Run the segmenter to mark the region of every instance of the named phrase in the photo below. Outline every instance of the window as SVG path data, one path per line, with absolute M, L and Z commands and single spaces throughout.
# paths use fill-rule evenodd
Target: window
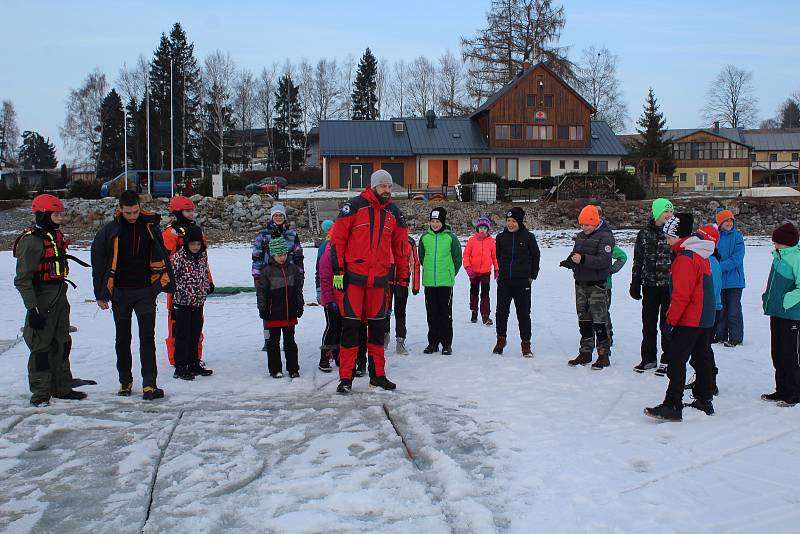
M 543 176 L 551 176 L 551 160 L 530 160 L 530 174 L 532 177 Z
M 496 166 L 497 174 L 510 180 L 518 180 L 517 165 L 517 159 L 503 158 L 497 158 L 496 162 Z
M 470 163 L 470 168 L 472 172 L 478 172 L 487 173 L 491 172 L 491 158 L 471 158 Z
M 503 140 L 510 139 L 510 125 L 505 125 L 497 124 L 496 127 L 496 136 L 495 136 L 497 140 Z
M 757 156 L 755 152 L 754 152 L 750 154 L 751 158 L 752 163 L 753 162 L 757 161 Z
M 553 95 L 551 94 L 545 94 L 544 97 L 543 101 L 544 103 L 544 107 L 548 108 L 553 106 Z
M 796 153 L 791 153 L 791 161 L 796 161 L 800 160 L 799 153 L 795 152 Z
M 528 107 L 532 107 L 535 106 L 536 102 L 536 95 L 534 94 L 527 94 L 526 103 Z
M 522 139 L 522 125 L 515 124 L 510 126 L 510 138 L 515 140 Z
M 740 180 L 740 173 L 738 172 L 733 172 L 733 182 L 739 182 Z
M 580 166 L 580 164 L 579 160 L 573 160 L 573 169 L 575 170 L 579 170 Z
M 566 169 L 566 160 L 560 160 L 559 163 L 559 169 Z
M 569 126 L 569 140 L 583 140 L 583 126 Z
M 773 162 L 777 161 L 777 153 L 770 153 L 769 156 L 769 161 Z
M 526 140 L 553 140 L 553 126 L 526 125 Z
M 608 161 L 591 161 L 591 159 L 588 163 L 588 172 L 591 174 L 596 174 L 601 173 L 608 172 Z
M 570 131 L 569 133 L 570 128 L 566 126 L 558 126 L 557 129 L 557 138 L 560 140 L 568 140 Z
M 687 173 L 680 173 L 679 178 L 681 182 L 687 182 Z
M 726 182 L 726 173 L 724 172 L 720 172 L 719 175 L 719 182 Z

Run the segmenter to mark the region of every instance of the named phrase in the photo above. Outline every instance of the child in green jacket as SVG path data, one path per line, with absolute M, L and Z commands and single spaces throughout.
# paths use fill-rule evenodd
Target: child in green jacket
M 774 393 L 765 394 L 760 397 L 765 401 L 776 402 L 779 406 L 788 407 L 793 406 L 800 402 L 800 319 L 800 248 L 798 244 L 800 234 L 794 224 L 786 223 L 776 228 L 771 236 L 775 249 L 772 253 L 773 261 L 766 290 L 762 297 L 764 313 L 770 317 L 771 350 L 775 375 L 776 389 Z
M 452 354 L 453 329 L 452 324 L 452 300 L 455 275 L 461 267 L 462 257 L 461 247 L 457 237 L 452 232 L 450 226 L 446 225 L 446 210 L 442 206 L 432 209 L 430 216 L 430 228 L 421 236 L 418 249 L 419 260 L 422 267 L 422 283 L 425 288 L 425 299 L 428 327 L 428 345 L 423 352 L 428 355 L 438 351 L 441 343 L 443 356 Z

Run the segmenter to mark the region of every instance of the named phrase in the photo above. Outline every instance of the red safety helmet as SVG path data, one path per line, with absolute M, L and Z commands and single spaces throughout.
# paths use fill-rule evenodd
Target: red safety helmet
M 185 197 L 181 196 L 175 196 L 170 200 L 169 207 L 170 212 L 177 212 L 185 210 L 194 210 L 196 207 L 190 198 Z
M 56 212 L 64 212 L 64 206 L 61 200 L 54 196 L 49 194 L 40 194 L 33 199 L 31 208 L 33 213 Z

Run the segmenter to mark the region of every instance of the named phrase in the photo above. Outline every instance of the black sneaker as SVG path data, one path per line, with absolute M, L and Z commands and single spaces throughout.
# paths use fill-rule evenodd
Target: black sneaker
M 184 380 L 191 381 L 195 379 L 195 375 L 191 372 L 188 365 L 179 365 L 175 367 L 175 370 L 172 378 Z
M 342 378 L 336 390 L 338 394 L 347 394 L 351 392 L 352 386 L 352 380 L 350 379 Z
M 665 376 L 667 373 L 667 365 L 665 364 L 659 364 L 657 368 L 654 373 L 657 376 Z
M 778 393 L 779 392 L 773 392 L 775 393 L 767 394 L 762 394 L 760 398 L 765 401 L 772 402 L 776 402 L 776 403 L 783 400 L 783 396 Z
M 203 376 L 209 376 L 213 374 L 213 370 L 206 368 L 205 363 L 201 360 L 199 360 L 194 362 L 189 365 L 189 370 L 193 375 L 198 376 L 196 375 Z
M 295 379 L 300 377 L 299 371 L 289 372 L 289 376 L 291 379 Z
M 731 341 L 726 341 L 722 344 L 726 347 L 730 348 L 735 347 L 741 344 L 741 342 Z
M 488 316 L 483 318 L 483 324 L 487 326 L 491 326 L 494 324 L 492 319 Z
M 713 405 L 711 400 L 704 400 L 696 399 L 690 403 L 685 405 L 685 406 L 694 408 L 704 412 L 709 416 L 714 414 L 714 410 Z
M 428 345 L 423 351 L 424 354 L 432 354 L 438 352 L 438 346 Z
M 30 402 L 31 406 L 39 408 L 49 407 L 50 403 L 49 399 L 44 399 L 40 400 L 35 400 L 37 401 L 31 400 Z
M 632 369 L 636 372 L 639 373 L 643 373 L 648 370 L 656 368 L 656 363 L 654 362 L 641 362 L 641 363 L 637 365 Z
M 354 376 L 357 377 L 361 377 L 365 376 L 366 372 L 366 370 L 365 366 L 359 366 L 357 365 L 354 371 Z
M 282 372 L 279 372 L 275 373 L 270 373 L 271 378 L 275 379 L 279 379 L 283 377 L 283 373 Z
M 266 339 L 264 342 L 263 348 L 262 346 L 261 351 L 266 352 L 268 351 L 268 342 Z
M 318 369 L 323 372 L 328 373 L 332 372 L 332 370 L 329 357 L 326 354 L 320 357 L 320 361 L 318 365 Z
M 143 400 L 151 400 L 160 399 L 164 397 L 164 391 L 157 387 L 151 386 L 147 386 L 143 388 Z
M 88 395 L 84 392 L 73 390 L 68 393 L 64 395 L 55 395 L 55 397 L 59 399 L 70 400 L 81 400 L 86 399 Z
M 377 387 L 381 388 L 385 390 L 393 390 L 396 388 L 396 384 L 387 379 L 385 376 L 378 376 L 370 379 L 369 387 Z
M 477 311 L 472 311 L 471 316 L 470 322 L 473 323 L 477 323 Z
M 793 407 L 799 403 L 800 403 L 800 398 L 798 397 L 791 397 L 789 398 L 783 399 L 779 401 L 778 400 L 777 406 L 784 407 Z
M 448 346 L 449 347 L 444 347 L 441 352 L 442 355 L 452 355 L 452 347 Z
M 660 420 L 676 422 L 682 421 L 682 409 L 671 406 L 662 403 L 656 407 L 644 409 L 644 415 Z

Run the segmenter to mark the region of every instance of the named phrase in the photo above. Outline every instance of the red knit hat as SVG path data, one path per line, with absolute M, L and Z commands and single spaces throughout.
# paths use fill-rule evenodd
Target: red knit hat
M 800 234 L 795 226 L 790 223 L 786 223 L 779 226 L 772 232 L 772 241 L 775 243 L 791 246 L 796 246 L 800 240 Z
M 735 220 L 734 214 L 729 210 L 723 210 L 718 212 L 715 217 L 717 225 L 720 226 L 724 222 L 729 219 Z
M 600 217 L 599 212 L 596 206 L 592 205 L 586 205 L 582 210 L 579 215 L 578 220 L 579 224 L 583 225 L 587 225 L 596 226 L 600 224 Z
M 715 245 L 719 242 L 720 236 L 719 232 L 715 227 L 711 225 L 706 226 L 702 227 L 697 231 L 705 240 L 709 240 L 714 241 Z

